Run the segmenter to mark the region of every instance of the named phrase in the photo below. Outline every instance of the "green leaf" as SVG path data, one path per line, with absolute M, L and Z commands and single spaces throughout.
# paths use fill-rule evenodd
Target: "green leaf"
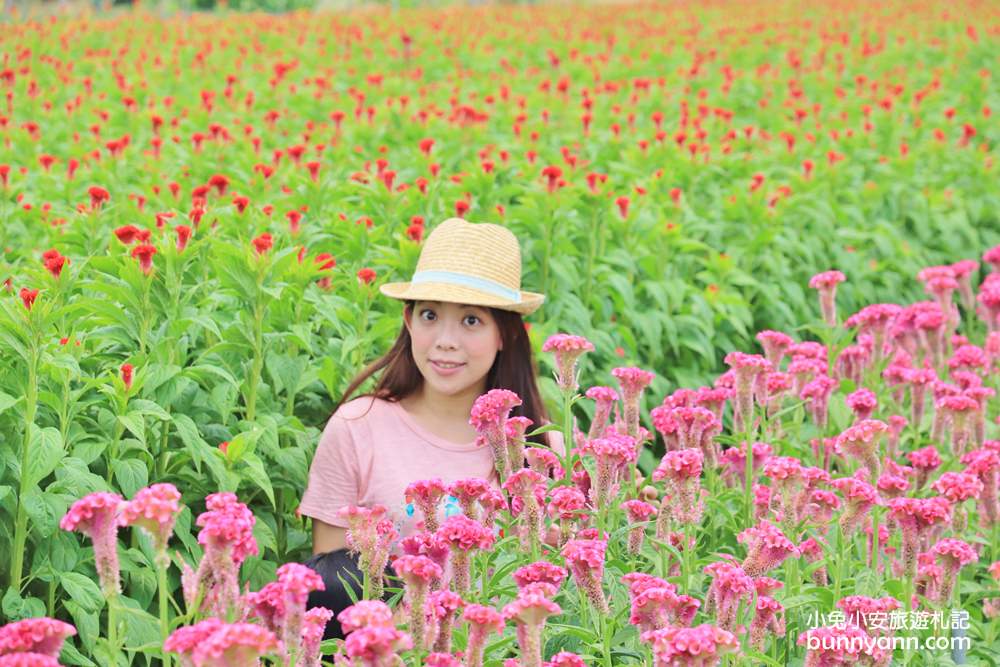
M 61 572 L 58 578 L 60 584 L 72 600 L 81 606 L 85 611 L 97 611 L 103 606 L 103 595 L 97 584 L 91 578 L 76 572 Z
M 21 399 L 16 399 L 5 393 L 0 392 L 0 413 L 2 413 L 19 402 Z
M 243 462 L 250 470 L 253 474 L 249 476 L 249 481 L 260 488 L 266 495 L 271 505 L 272 509 L 275 509 L 275 503 L 274 494 L 270 478 L 261 460 L 255 454 L 246 454 L 243 458 Z
M 81 605 L 70 599 L 71 600 L 63 600 L 62 604 L 70 614 L 73 620 L 73 623 L 77 630 L 77 635 L 88 652 L 92 653 L 95 641 L 100 634 L 99 621 L 99 615 L 95 612 L 90 612 L 84 609 Z M 94 664 L 93 663 L 75 663 L 73 664 Z
M 201 436 L 195 423 L 189 416 L 182 414 L 176 414 L 171 417 L 178 434 L 185 446 L 186 451 L 190 454 L 193 461 L 194 461 L 196 472 L 201 473 L 201 466 L 204 461 L 204 451 L 211 449 Z
M 151 416 L 168 422 L 171 418 L 170 414 L 154 401 L 142 399 L 132 399 L 129 404 L 133 410 L 133 414 L 139 413 Z
M 46 612 L 46 608 L 44 602 L 37 598 L 32 597 L 22 598 L 14 586 L 7 589 L 0 603 L 0 607 L 8 622 L 29 618 L 45 616 Z
M 28 475 L 25 483 L 30 487 L 38 484 L 56 469 L 65 454 L 61 434 L 57 429 L 50 427 L 38 429 L 32 425 L 32 436 L 30 442 L 30 454 L 24 474 Z
M 146 465 L 139 459 L 131 458 L 129 459 L 122 459 L 112 462 L 112 469 L 114 476 L 118 483 L 119 488 L 124 496 L 130 497 L 148 484 L 148 471 Z
M 146 444 L 145 434 L 146 430 L 142 412 L 134 411 L 126 415 L 119 415 L 117 420 L 145 446 Z

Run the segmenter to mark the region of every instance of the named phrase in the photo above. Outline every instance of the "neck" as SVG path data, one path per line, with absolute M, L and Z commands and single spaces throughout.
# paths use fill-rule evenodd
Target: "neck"
M 425 383 L 409 398 L 411 407 L 436 420 L 444 422 L 456 422 L 460 421 L 464 423 L 469 421 L 472 407 L 475 401 L 486 390 L 472 390 L 455 395 L 445 395 L 429 390 Z

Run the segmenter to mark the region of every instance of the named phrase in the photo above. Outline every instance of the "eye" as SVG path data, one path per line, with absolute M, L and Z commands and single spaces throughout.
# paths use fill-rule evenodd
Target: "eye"
M 467 315 L 466 318 L 467 319 L 471 318 L 477 321 L 481 321 L 479 317 L 475 315 Z
M 422 316 L 426 313 L 432 313 L 433 315 L 433 311 L 430 309 L 425 309 L 427 308 L 420 310 L 420 315 L 422 319 L 427 319 Z

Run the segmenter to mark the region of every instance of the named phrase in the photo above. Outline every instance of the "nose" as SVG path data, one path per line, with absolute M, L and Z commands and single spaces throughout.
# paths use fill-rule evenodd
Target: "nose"
M 452 321 L 445 321 L 439 329 L 436 345 L 439 349 L 446 350 L 456 349 L 458 345 L 458 333 L 461 323 Z

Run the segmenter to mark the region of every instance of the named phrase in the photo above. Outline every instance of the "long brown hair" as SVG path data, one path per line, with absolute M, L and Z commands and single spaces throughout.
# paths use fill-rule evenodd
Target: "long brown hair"
M 547 424 L 549 420 L 536 382 L 537 368 L 523 319 L 519 313 L 492 308 L 488 308 L 498 327 L 503 345 L 486 376 L 486 391 L 502 388 L 515 392 L 522 399 L 522 404 L 511 411 L 511 416 L 523 416 L 533 420 L 529 431 Z M 375 373 L 384 369 L 373 391 L 358 396 L 373 396 L 392 402 L 398 402 L 420 388 L 423 378 L 412 355 L 410 334 L 404 323 L 394 343 L 387 353 L 369 365 L 354 378 L 334 408 L 334 413 L 347 401 L 355 390 Z M 409 317 L 415 304 L 413 300 L 405 300 L 404 317 Z M 545 445 L 544 433 L 528 438 L 531 443 Z

